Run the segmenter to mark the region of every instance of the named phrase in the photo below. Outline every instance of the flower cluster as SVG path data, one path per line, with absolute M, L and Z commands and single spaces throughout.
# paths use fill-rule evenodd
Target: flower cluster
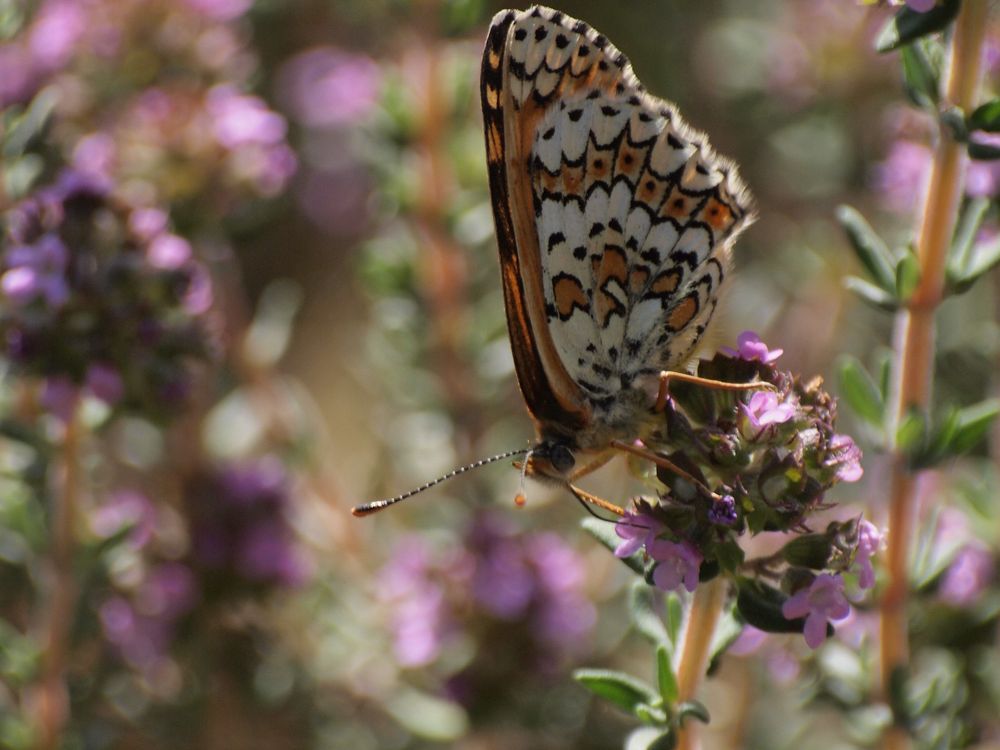
M 597 616 L 584 591 L 583 561 L 553 533 L 518 534 L 496 517 L 484 514 L 476 519 L 464 535 L 461 546 L 436 555 L 415 537 L 401 544 L 380 575 L 380 589 L 393 612 L 394 647 L 400 664 L 420 667 L 434 661 L 445 647 L 462 633 L 500 627 L 506 636 L 491 643 L 490 650 L 498 649 L 511 659 L 535 661 L 535 667 L 544 667 L 580 650 L 587 642 Z M 515 644 L 517 653 L 510 653 L 498 644 Z M 467 684 L 471 675 L 467 674 L 461 681 Z
M 199 476 L 193 480 L 185 499 L 191 526 L 191 560 L 209 586 L 218 589 L 276 586 L 294 586 L 303 582 L 307 573 L 306 563 L 295 544 L 295 536 L 289 522 L 290 503 L 289 480 L 283 466 L 276 458 L 268 457 L 253 462 L 226 466 Z
M 856 482 L 862 474 L 860 450 L 849 437 L 835 432 L 836 406 L 818 380 L 806 384 L 773 366 L 781 350 L 769 350 L 753 332 L 743 333 L 736 349 L 699 363 L 699 376 L 733 383 L 760 382 L 760 390 L 726 391 L 688 383 L 672 385 L 662 429 L 644 442 L 688 475 L 660 467 L 657 478 L 667 487 L 655 502 L 640 499 L 615 528 L 622 541 L 614 552 L 620 557 L 629 557 L 643 549 L 650 563 L 649 578 L 658 588 L 694 590 L 698 583 L 721 573 L 734 577 L 781 579 L 789 597 L 774 590 L 786 621 L 805 617 L 806 641 L 814 647 L 822 640 L 828 620 L 843 618 L 849 611 L 840 574 L 853 570 L 862 589 L 875 585 L 870 560 L 881 542 L 877 529 L 866 521 L 831 522 L 824 533 L 807 533 L 810 515 L 825 508 L 824 493 L 838 481 Z M 780 552 L 766 559 L 746 560 L 738 537 L 767 531 L 795 534 Z M 752 605 L 743 615 L 753 622 Z
M 69 169 L 6 213 L 0 283 L 5 303 L 0 318 L 0 331 L 10 360 L 17 371 L 44 379 L 42 403 L 52 413 L 65 418 L 83 391 L 113 406 L 164 416 L 187 394 L 190 379 L 189 360 L 207 355 L 208 345 L 201 316 L 211 304 L 212 290 L 206 270 L 192 258 L 189 243 L 168 231 L 166 214 L 153 209 L 130 209 L 113 200 L 102 182 Z

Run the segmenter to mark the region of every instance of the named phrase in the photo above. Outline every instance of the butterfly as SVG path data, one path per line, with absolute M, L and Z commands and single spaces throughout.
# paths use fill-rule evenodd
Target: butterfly
M 487 36 L 481 70 L 481 94 L 487 162 L 508 327 L 518 383 L 536 430 L 536 442 L 523 460 L 523 473 L 572 487 L 569 482 L 654 432 L 670 378 L 700 380 L 684 373 L 709 325 L 730 266 L 733 241 L 753 220 L 752 200 L 733 163 L 715 154 L 704 135 L 687 126 L 674 105 L 649 94 L 636 77 L 626 56 L 589 25 L 550 8 L 535 6 L 525 11 L 503 10 L 494 17 Z M 361 516 L 425 489 L 434 481 L 403 496 L 354 509 Z

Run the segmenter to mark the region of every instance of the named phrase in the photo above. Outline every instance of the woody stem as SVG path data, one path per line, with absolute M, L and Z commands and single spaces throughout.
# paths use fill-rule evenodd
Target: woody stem
M 699 585 L 694 594 L 683 632 L 683 639 L 677 671 L 678 698 L 681 703 L 693 699 L 708 668 L 713 637 L 726 600 L 727 582 L 725 578 L 718 576 L 709 582 Z M 679 730 L 677 750 L 695 750 L 699 747 L 698 736 L 698 724 L 689 718 Z
M 955 141 L 946 128 L 942 128 L 935 151 L 916 242 L 921 272 L 920 282 L 912 297 L 898 315 L 896 323 L 897 336 L 894 375 L 894 412 L 889 429 L 890 436 L 894 436 L 902 418 L 912 409 L 925 410 L 930 404 L 934 354 L 934 316 L 943 296 L 947 256 L 956 224 L 967 160 L 964 144 Z M 889 532 L 886 561 L 890 581 L 881 600 L 880 675 L 882 694 L 888 697 L 894 673 L 908 665 L 908 629 L 906 610 L 909 583 L 907 566 L 913 526 L 915 477 L 908 468 L 905 456 L 894 446 L 890 484 Z M 986 0 L 968 0 L 961 5 L 952 38 L 945 101 L 967 112 L 971 110 L 980 79 L 982 49 L 988 10 Z M 911 745 L 904 730 L 894 727 L 882 738 L 885 750 L 904 750 Z

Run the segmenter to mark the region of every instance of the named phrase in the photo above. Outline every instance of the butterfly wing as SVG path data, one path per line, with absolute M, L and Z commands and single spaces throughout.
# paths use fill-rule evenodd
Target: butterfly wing
M 719 288 L 729 268 L 731 244 L 752 219 L 751 199 L 731 163 L 715 155 L 704 135 L 687 127 L 672 104 L 647 94 L 624 55 L 588 25 L 550 9 L 537 6 L 526 11 L 504 11 L 494 18 L 483 56 L 482 93 L 488 159 L 509 324 L 518 378 L 529 409 L 538 422 L 574 429 L 590 420 L 594 409 L 644 378 L 683 366 L 692 355 L 717 305 Z

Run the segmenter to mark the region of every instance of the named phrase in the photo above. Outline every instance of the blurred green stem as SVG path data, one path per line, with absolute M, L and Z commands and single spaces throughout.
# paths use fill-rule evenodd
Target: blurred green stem
M 921 270 L 920 283 L 912 297 L 897 317 L 894 396 L 894 413 L 889 426 L 889 435 L 894 436 L 901 418 L 911 409 L 925 410 L 930 406 L 935 334 L 934 317 L 943 295 L 945 267 L 960 203 L 967 160 L 965 145 L 954 141 L 947 128 L 939 128 L 939 141 L 936 147 L 916 243 Z M 913 530 L 915 477 L 908 469 L 906 457 L 894 449 L 890 482 L 887 563 L 889 582 L 881 600 L 881 687 L 883 696 L 888 697 L 893 674 L 907 666 L 909 657 L 906 609 L 909 584 L 908 575 L 909 548 Z M 980 77 L 982 49 L 987 17 L 987 0 L 965 0 L 957 19 L 952 39 L 945 102 L 969 113 L 974 105 Z M 889 750 L 902 750 L 911 744 L 905 730 L 894 726 L 885 736 L 883 747 Z
M 695 592 L 685 625 L 681 651 L 677 669 L 678 701 L 682 702 L 694 699 L 710 660 L 712 640 L 726 599 L 728 581 L 721 575 L 712 580 L 698 586 Z M 677 750 L 696 750 L 699 746 L 697 721 L 689 718 L 678 732 Z
M 60 746 L 63 732 L 69 716 L 69 707 L 66 679 L 70 648 L 69 644 L 77 596 L 77 583 L 74 575 L 75 529 L 80 486 L 80 464 L 79 457 L 81 433 L 77 412 L 75 408 L 67 421 L 59 455 L 58 474 L 53 498 L 49 568 L 50 591 L 40 625 L 43 654 L 40 677 L 34 698 L 36 710 L 36 747 L 40 750 L 54 750 Z

